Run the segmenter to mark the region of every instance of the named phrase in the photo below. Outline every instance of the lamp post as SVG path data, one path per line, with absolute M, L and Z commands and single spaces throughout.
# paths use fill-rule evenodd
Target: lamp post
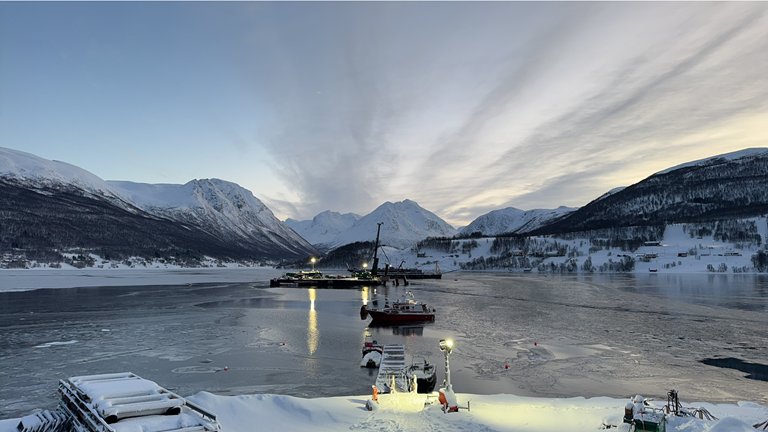
M 449 357 L 453 347 L 453 340 L 440 340 L 439 342 L 440 350 L 444 353 L 445 359 L 445 381 L 444 385 L 446 390 L 452 392 L 452 385 L 450 379 L 450 374 Z
M 367 263 L 363 263 L 363 271 L 365 272 L 367 268 L 368 264 Z
M 454 412 L 459 410 L 457 399 L 452 389 L 452 385 L 450 379 L 450 374 L 449 357 L 453 347 L 453 340 L 439 340 L 439 346 L 445 357 L 445 377 L 444 388 L 439 389 L 439 400 L 443 407 L 444 412 Z
M 312 267 L 312 271 L 316 270 L 315 269 L 314 267 L 316 260 L 316 258 L 312 257 L 311 260 Z

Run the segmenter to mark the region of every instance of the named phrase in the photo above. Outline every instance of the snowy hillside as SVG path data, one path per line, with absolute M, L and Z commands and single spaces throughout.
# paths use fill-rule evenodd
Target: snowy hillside
M 64 162 L 47 160 L 25 152 L 0 147 L 0 178 L 12 184 L 34 190 L 40 193 L 47 194 L 54 190 L 76 191 L 80 194 L 104 199 L 129 211 L 135 210 L 118 193 L 103 180 L 90 172 L 73 165 Z
M 740 151 L 681 165 L 660 172 L 614 193 L 604 195 L 565 217 L 535 231 L 534 235 L 584 231 L 614 227 L 663 225 L 671 223 L 706 221 L 727 218 L 739 218 L 759 216 L 768 212 L 768 147 Z
M 386 255 L 394 266 L 404 261 L 406 266 L 432 271 L 436 263 L 443 272 L 459 270 L 558 273 L 609 273 L 622 272 L 646 274 L 685 273 L 733 274 L 748 273 L 762 273 L 768 271 L 768 255 L 765 251 L 768 237 L 768 220 L 765 216 L 704 223 L 672 224 L 661 227 L 633 227 L 591 232 L 589 236 L 573 236 L 485 237 L 464 239 L 431 240 L 420 243 L 418 250 L 414 248 L 405 249 L 385 248 Z
M 199 261 L 201 253 L 219 257 L 297 258 L 315 254 L 317 250 L 276 218 L 270 210 L 249 191 L 235 184 L 221 180 L 194 180 L 184 185 L 154 185 L 125 182 L 108 182 L 85 170 L 66 163 L 48 160 L 20 151 L 0 148 L 0 192 L 4 198 L 0 204 L 1 226 L 0 234 L 11 247 L 24 250 L 27 256 L 33 255 L 44 261 L 61 259 L 60 250 L 74 247 L 99 249 L 100 253 L 108 255 L 141 254 L 178 256 L 182 252 Z M 34 207 L 35 212 L 24 211 Z
M 655 175 L 664 174 L 684 168 L 691 167 L 708 165 L 714 163 L 719 163 L 736 160 L 745 157 L 760 155 L 766 153 L 768 149 L 764 148 L 750 148 L 733 152 L 702 159 L 685 163 L 657 172 Z
M 341 214 L 337 212 L 326 211 L 315 216 L 312 220 L 304 221 L 298 221 L 290 218 L 285 221 L 285 225 L 291 228 L 311 244 L 323 251 L 324 245 L 332 243 L 335 238 L 341 233 L 351 228 L 362 216 L 352 213 Z
M 239 243 L 246 247 L 255 240 L 273 243 L 286 251 L 301 250 L 308 255 L 314 252 L 312 246 L 278 220 L 268 208 L 249 191 L 233 183 L 217 179 L 192 180 L 184 185 L 162 184 L 146 184 L 117 181 L 106 182 L 122 195 L 128 198 L 144 211 L 157 216 L 161 216 L 199 226 L 209 232 Z
M 457 230 L 437 216 L 419 206 L 416 202 L 407 199 L 396 203 L 386 202 L 369 214 L 357 221 L 352 227 L 336 236 L 329 244 L 330 249 L 360 241 L 375 241 L 378 223 L 382 222 L 380 238 L 380 243 L 386 245 L 402 249 L 413 246 L 419 241 L 429 237 L 451 237 L 457 234 Z
M 478 232 L 484 235 L 497 235 L 505 233 L 523 233 L 528 232 L 545 225 L 556 219 L 578 209 L 562 206 L 552 210 L 542 209 L 536 209 L 527 211 L 521 210 L 511 207 L 499 210 L 495 210 L 479 217 L 467 226 L 460 230 L 460 234 L 467 235 Z

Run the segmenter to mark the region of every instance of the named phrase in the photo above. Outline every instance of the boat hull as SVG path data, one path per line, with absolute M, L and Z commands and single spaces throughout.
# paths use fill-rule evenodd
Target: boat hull
M 421 274 L 417 273 L 411 274 L 404 274 L 392 273 L 388 275 L 392 279 L 405 277 L 407 279 L 441 279 L 443 274 Z
M 435 373 L 424 378 L 417 378 L 417 394 L 427 394 L 432 393 L 436 385 L 437 381 Z
M 397 311 L 388 311 L 366 310 L 371 317 L 373 323 L 394 323 L 431 322 L 435 320 L 435 313 L 397 313 Z
M 377 286 L 383 284 L 379 279 L 356 279 L 348 278 L 334 279 L 330 278 L 318 279 L 303 279 L 280 278 L 270 280 L 270 287 L 299 287 L 334 288 L 340 288 L 366 286 Z

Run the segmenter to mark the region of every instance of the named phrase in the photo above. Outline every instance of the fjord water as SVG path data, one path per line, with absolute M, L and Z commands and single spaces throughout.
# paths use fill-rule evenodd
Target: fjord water
M 766 383 L 736 369 L 705 364 L 707 358 L 733 358 L 764 365 L 768 356 L 768 279 L 758 275 L 613 275 L 579 276 L 491 273 L 448 273 L 443 280 L 412 281 L 408 286 L 338 290 L 328 289 L 268 288 L 268 281 L 172 286 L 95 287 L 0 293 L 0 418 L 16 417 L 56 406 L 56 380 L 71 376 L 126 371 L 134 372 L 184 396 L 204 390 L 225 395 L 271 393 L 310 397 L 369 394 L 375 371 L 359 367 L 360 351 L 367 330 L 378 342 L 404 344 L 409 355 L 427 355 L 438 367 L 438 380 L 443 380 L 443 357 L 437 341 L 450 337 L 456 344 L 450 359 L 453 385 L 458 393 L 509 394 L 550 397 L 599 396 L 628 397 L 637 393 L 663 400 L 667 390 L 675 388 L 684 401 L 731 402 L 743 400 L 767 403 Z M 403 295 L 406 289 L 438 311 L 435 323 L 406 326 L 368 328 L 368 320 L 359 319 L 362 302 L 393 300 Z

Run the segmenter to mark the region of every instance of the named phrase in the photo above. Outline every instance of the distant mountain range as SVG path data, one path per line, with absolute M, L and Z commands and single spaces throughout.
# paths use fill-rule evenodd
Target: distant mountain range
M 291 228 L 310 243 L 322 249 L 322 245 L 331 244 L 337 236 L 351 228 L 362 216 L 352 213 L 342 214 L 330 211 L 326 211 L 315 216 L 312 220 L 302 221 L 295 220 L 290 218 L 285 221 L 286 225 Z
M 536 209 L 527 211 L 521 210 L 511 207 L 499 210 L 495 210 L 479 217 L 465 227 L 460 230 L 460 234 L 465 235 L 470 235 L 474 233 L 480 233 L 487 236 L 491 236 L 509 233 L 526 233 L 546 225 L 557 219 L 562 217 L 576 210 L 576 208 L 562 206 L 552 210 Z
M 148 256 L 184 255 L 200 258 L 205 255 L 221 258 L 244 259 L 295 259 L 318 253 L 316 249 L 277 219 L 268 208 L 248 191 L 235 184 L 221 180 L 194 180 L 184 185 L 154 185 L 124 182 L 107 182 L 89 172 L 67 163 L 46 160 L 24 152 L 0 148 L 0 233 L 0 249 L 64 250 L 75 247 L 95 250 L 103 254 Z
M 24 152 L 0 148 L 0 251 L 19 250 L 41 253 L 77 248 L 121 256 L 169 255 L 204 256 L 238 259 L 300 259 L 352 243 L 374 241 L 381 222 L 380 244 L 400 249 L 411 247 L 428 237 L 446 237 L 475 235 L 494 236 L 505 234 L 524 235 L 557 234 L 633 226 L 646 226 L 749 217 L 768 214 L 768 148 L 748 149 L 684 164 L 659 172 L 634 185 L 613 189 L 581 208 L 540 209 L 524 211 L 510 207 L 489 212 L 458 231 L 439 217 L 410 200 L 385 203 L 366 216 L 326 211 L 307 221 L 289 219 L 282 223 L 249 191 L 233 183 L 215 179 L 194 180 L 182 185 L 105 181 L 86 171 L 67 163 L 46 160 Z
M 323 251 L 328 251 L 344 245 L 360 241 L 375 241 L 379 223 L 382 223 L 380 233 L 380 244 L 400 249 L 415 246 L 419 241 L 429 237 L 452 237 L 458 233 L 453 227 L 433 213 L 419 206 L 416 202 L 407 199 L 401 202 L 386 202 L 364 217 L 352 214 L 343 215 L 327 211 L 320 214 L 311 221 L 295 221 L 290 219 L 285 222 L 307 239 L 319 239 L 311 241 L 314 246 Z

